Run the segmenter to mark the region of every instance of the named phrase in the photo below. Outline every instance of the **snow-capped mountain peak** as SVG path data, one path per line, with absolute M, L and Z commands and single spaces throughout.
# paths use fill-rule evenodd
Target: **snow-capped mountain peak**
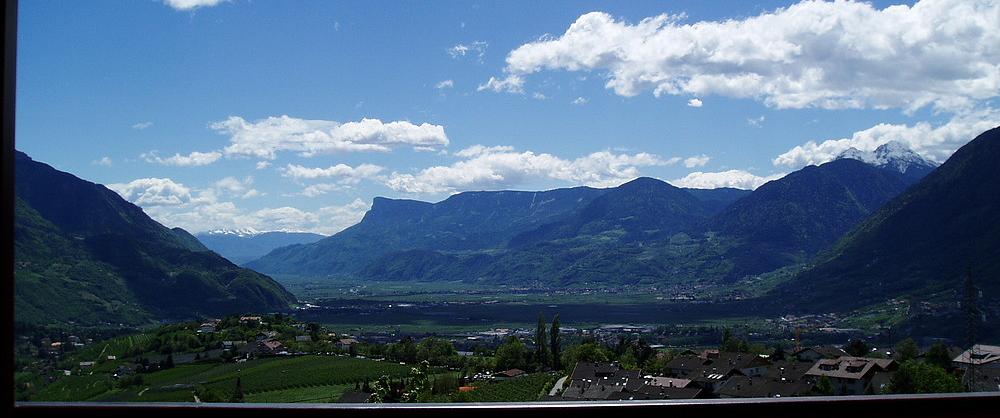
M 849 148 L 838 155 L 837 159 L 855 159 L 882 168 L 888 168 L 904 174 L 914 170 L 919 171 L 921 176 L 934 169 L 937 165 L 910 149 L 905 143 L 898 141 L 890 141 L 879 146 L 873 151 L 863 151 L 853 147 Z
M 900 141 L 890 141 L 878 147 L 874 152 L 874 156 L 879 165 L 884 166 L 889 166 L 902 173 L 906 173 L 909 168 L 914 166 L 931 167 L 935 167 L 936 165 L 912 150 Z
M 842 152 L 838 155 L 837 159 L 854 159 L 871 164 L 875 164 L 874 153 L 862 151 L 854 147 L 852 147 Z
M 205 233 L 208 235 L 232 235 L 242 237 L 246 237 L 255 236 L 264 232 L 259 231 L 251 227 L 246 227 L 244 228 L 239 228 L 233 229 L 225 228 L 209 231 Z

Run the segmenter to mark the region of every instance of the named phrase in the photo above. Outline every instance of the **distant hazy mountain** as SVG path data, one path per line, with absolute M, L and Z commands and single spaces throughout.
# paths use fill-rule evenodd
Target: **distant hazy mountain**
M 645 281 L 684 280 L 718 267 L 716 244 L 710 243 L 707 250 L 696 250 L 703 239 L 697 229 L 724 205 L 750 193 L 733 189 L 707 190 L 680 189 L 660 180 L 641 178 L 614 188 L 596 189 L 583 187 L 536 192 L 463 192 L 438 203 L 376 198 L 371 209 L 360 223 L 333 236 L 308 245 L 280 248 L 246 265 L 264 272 L 321 276 L 345 276 L 375 280 L 459 280 L 504 283 L 568 283 L 590 281 L 613 283 Z
M 292 245 L 313 243 L 326 237 L 318 234 L 303 232 L 275 231 L 258 231 L 251 228 L 241 229 L 220 229 L 196 234 L 195 237 L 208 248 L 237 264 L 242 264 L 265 255 L 276 248 Z
M 503 248 L 511 238 L 520 233 L 546 223 L 556 221 L 582 207 L 607 190 L 585 187 L 577 187 L 540 192 L 503 191 L 489 192 L 467 192 L 456 194 L 441 202 L 435 203 L 377 197 L 361 222 L 334 235 L 311 244 L 279 248 L 259 259 L 246 263 L 247 267 L 271 273 L 314 275 L 353 275 L 369 263 L 387 254 L 399 251 L 421 249 L 455 251 Z
M 734 189 L 681 189 L 656 179 L 640 178 L 610 189 L 575 188 L 536 192 L 463 192 L 438 203 L 378 198 L 360 223 L 333 236 L 311 244 L 279 248 L 246 266 L 265 272 L 317 276 L 341 276 L 374 280 L 460 280 L 477 282 L 555 285 L 588 282 L 611 284 L 731 280 L 807 261 L 913 183 L 930 163 L 893 143 L 868 154 L 842 158 L 819 166 L 810 166 L 764 185 L 752 192 Z
M 774 292 L 774 296 L 789 305 L 808 310 L 827 311 L 858 307 L 905 295 L 926 295 L 945 291 L 947 303 L 953 303 L 958 297 L 967 269 L 971 269 L 985 298 L 996 304 L 1000 290 L 1000 168 L 1000 128 L 995 128 L 980 135 L 957 151 L 943 164 L 905 192 L 888 203 L 844 237 L 818 264 Z
M 269 277 L 237 266 L 207 249 L 185 230 L 167 228 L 148 217 L 143 211 L 104 186 L 86 181 L 33 160 L 19 151 L 16 155 L 15 278 L 15 309 L 17 321 L 40 324 L 141 324 L 151 319 L 173 317 L 188 317 L 199 314 L 210 315 L 248 311 L 287 310 L 294 297 Z

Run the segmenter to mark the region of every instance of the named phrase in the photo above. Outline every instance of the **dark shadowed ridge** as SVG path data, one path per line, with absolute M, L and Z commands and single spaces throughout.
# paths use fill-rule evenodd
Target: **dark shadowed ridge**
M 830 245 L 892 198 L 903 192 L 911 183 L 903 174 L 852 159 L 840 159 L 817 166 L 809 166 L 763 185 L 747 196 L 737 201 L 712 218 L 708 228 L 734 240 L 736 245 L 725 254 L 737 266 L 730 274 L 735 277 L 766 272 L 787 265 L 804 261 Z
M 16 286 L 17 321 L 40 323 L 73 323 L 94 325 L 111 323 L 138 324 L 153 318 L 185 317 L 243 312 L 279 311 L 288 309 L 295 298 L 269 277 L 235 265 L 204 247 L 186 231 L 167 228 L 148 217 L 143 211 L 104 186 L 86 181 L 33 160 L 18 152 L 16 162 L 17 216 L 15 220 Z
M 943 164 L 905 192 L 891 201 L 844 237 L 816 266 L 804 272 L 786 285 L 775 290 L 772 295 L 790 308 L 818 311 L 858 307 L 905 295 L 922 297 L 939 292 L 959 292 L 967 271 L 971 270 L 985 298 L 995 301 L 1000 287 L 1000 167 L 1000 128 L 995 128 L 980 135 L 957 151 Z

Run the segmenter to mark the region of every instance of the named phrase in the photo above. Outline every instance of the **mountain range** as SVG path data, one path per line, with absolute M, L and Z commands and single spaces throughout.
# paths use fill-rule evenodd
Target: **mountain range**
M 104 186 L 86 181 L 34 160 L 18 151 L 15 157 L 15 320 L 21 323 L 95 325 L 141 325 L 151 320 L 242 312 L 286 311 L 296 299 L 274 280 L 257 272 L 237 266 L 203 246 L 194 236 L 179 228 L 170 229 L 153 220 L 140 209 Z
M 219 230 L 193 236 L 182 229 L 165 227 L 108 188 L 59 171 L 18 152 L 16 157 L 15 284 L 16 321 L 29 323 L 141 325 L 155 319 L 249 311 L 281 311 L 296 299 L 271 278 L 260 273 L 391 281 L 462 281 L 475 283 L 562 286 L 577 284 L 721 284 L 795 265 L 805 268 L 770 291 L 762 300 L 794 310 L 824 312 L 858 308 L 909 295 L 954 300 L 966 273 L 982 278 L 976 285 L 988 295 L 995 295 L 1000 284 L 994 279 L 1000 268 L 1000 127 L 984 133 L 958 150 L 940 168 L 894 142 L 868 153 L 850 149 L 831 162 L 803 168 L 751 191 L 734 189 L 685 189 L 651 178 L 640 178 L 613 188 L 576 187 L 543 191 L 487 191 L 459 193 L 437 203 L 377 197 L 361 222 L 330 237 L 277 231 Z M 268 253 L 239 267 L 216 252 L 238 261 L 255 253 Z
M 972 274 L 975 286 L 995 302 L 1000 286 L 1000 209 L 1000 129 L 995 128 L 978 136 L 955 152 L 947 161 L 905 192 L 890 201 L 846 235 L 831 249 L 819 257 L 813 266 L 773 292 L 772 296 L 780 303 L 801 309 L 827 310 L 858 307 L 904 295 L 943 296 L 949 304 L 960 301 L 963 283 L 968 274 Z
M 462 192 L 437 203 L 377 198 L 361 222 L 337 234 L 311 244 L 279 248 L 246 266 L 266 273 L 371 280 L 460 281 L 486 283 L 564 285 L 579 283 L 627 284 L 646 283 L 725 282 L 809 260 L 933 168 L 933 164 L 892 143 L 868 154 L 852 153 L 822 165 L 808 167 L 768 183 L 752 192 L 734 189 L 684 189 L 656 179 L 640 178 L 611 189 L 580 187 L 537 192 Z
M 258 231 L 252 228 L 243 228 L 241 229 L 221 229 L 198 233 L 193 235 L 202 245 L 237 264 L 242 264 L 261 257 L 279 247 L 316 242 L 326 236 L 307 232 L 289 231 Z

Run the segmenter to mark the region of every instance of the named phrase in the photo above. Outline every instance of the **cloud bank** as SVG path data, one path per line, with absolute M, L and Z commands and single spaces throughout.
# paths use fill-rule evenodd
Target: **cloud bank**
M 806 1 L 748 18 L 686 23 L 684 15 L 658 15 L 631 24 L 603 12 L 584 13 L 560 36 L 546 36 L 512 50 L 506 58 L 505 76 L 493 78 L 480 88 L 498 91 L 523 91 L 524 76 L 544 71 L 604 71 L 607 88 L 626 98 L 647 92 L 657 95 L 723 96 L 754 99 L 776 108 L 901 108 L 911 112 L 929 105 L 940 110 L 964 109 L 1000 93 L 1000 1 L 924 0 L 912 6 L 901 5 L 878 9 L 867 3 Z

